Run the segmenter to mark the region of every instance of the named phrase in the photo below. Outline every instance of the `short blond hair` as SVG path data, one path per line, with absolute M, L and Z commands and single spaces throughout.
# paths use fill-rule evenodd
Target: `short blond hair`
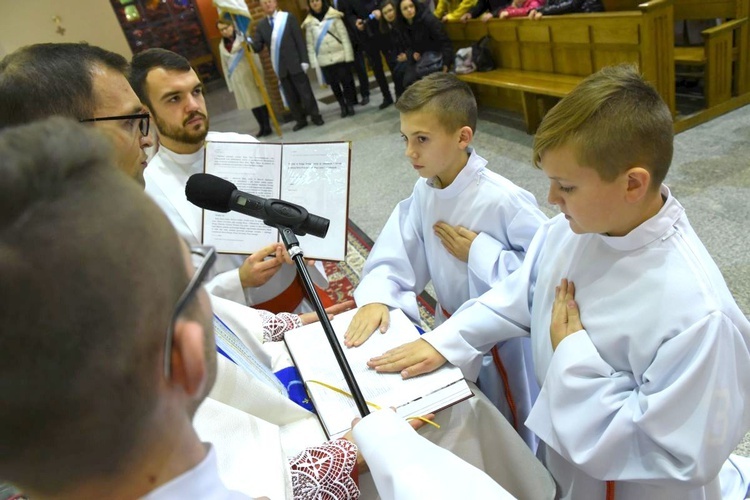
M 438 72 L 427 76 L 408 87 L 398 100 L 395 106 L 401 113 L 408 113 L 418 111 L 428 112 L 435 115 L 439 124 L 446 130 L 451 133 L 465 126 L 469 126 L 472 132 L 476 132 L 477 112 L 477 105 L 476 100 L 468 84 L 460 80 L 453 74 Z
M 547 151 L 566 145 L 573 146 L 579 164 L 596 170 L 603 180 L 612 181 L 621 174 L 636 165 L 646 168 L 652 175 L 651 189 L 658 189 L 666 176 L 672 160 L 674 135 L 672 117 L 669 109 L 654 87 L 646 81 L 633 65 L 619 65 L 605 68 L 583 80 L 574 90 L 560 101 L 543 119 L 534 138 L 533 161 L 535 167 L 540 168 L 541 157 Z

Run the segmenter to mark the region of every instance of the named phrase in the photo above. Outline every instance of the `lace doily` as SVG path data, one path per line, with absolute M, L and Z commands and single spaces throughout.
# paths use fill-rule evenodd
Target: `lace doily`
M 264 342 L 277 341 L 283 340 L 286 331 L 302 326 L 302 322 L 300 318 L 297 314 L 285 313 L 274 314 L 268 311 L 262 310 L 257 310 L 261 317 L 263 329 Z
M 355 500 L 359 498 L 359 490 L 355 481 L 352 476 L 356 464 L 357 454 L 357 446 L 346 439 L 337 439 L 315 447 L 307 448 L 290 461 L 294 498 L 304 500 L 320 499 L 325 500 Z

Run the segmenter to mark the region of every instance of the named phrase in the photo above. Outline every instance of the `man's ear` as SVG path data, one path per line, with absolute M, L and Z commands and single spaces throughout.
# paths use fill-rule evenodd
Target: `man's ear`
M 459 140 L 459 144 L 462 149 L 464 149 L 468 147 L 473 139 L 473 132 L 470 126 L 465 126 L 460 128 L 458 133 Z
M 626 173 L 627 179 L 627 184 L 626 199 L 630 202 L 637 202 L 643 199 L 647 195 L 651 185 L 651 173 L 646 168 L 639 166 L 630 168 Z
M 180 385 L 189 396 L 195 396 L 203 393 L 203 388 L 207 381 L 207 368 L 205 356 L 205 339 L 202 325 L 196 321 L 180 319 L 175 322 L 172 352 L 172 383 Z

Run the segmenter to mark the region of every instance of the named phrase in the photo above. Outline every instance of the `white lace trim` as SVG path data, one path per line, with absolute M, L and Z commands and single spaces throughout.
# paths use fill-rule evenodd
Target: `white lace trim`
M 307 500 L 357 500 L 360 493 L 356 483 L 352 477 L 352 472 L 356 466 L 357 456 L 357 446 L 346 439 L 337 439 L 318 446 L 305 449 L 290 461 L 294 499 Z
M 264 342 L 277 341 L 282 341 L 284 337 L 284 333 L 289 330 L 302 326 L 302 321 L 298 315 L 290 313 L 284 313 L 274 314 L 268 311 L 262 310 L 257 310 L 261 317 L 262 322 Z

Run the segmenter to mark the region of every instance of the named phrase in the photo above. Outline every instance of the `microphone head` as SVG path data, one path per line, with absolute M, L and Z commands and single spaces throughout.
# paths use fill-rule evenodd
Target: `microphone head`
M 220 212 L 229 212 L 232 193 L 237 189 L 235 184 L 214 175 L 201 173 L 191 175 L 186 184 L 185 193 L 188 201 L 202 209 Z

